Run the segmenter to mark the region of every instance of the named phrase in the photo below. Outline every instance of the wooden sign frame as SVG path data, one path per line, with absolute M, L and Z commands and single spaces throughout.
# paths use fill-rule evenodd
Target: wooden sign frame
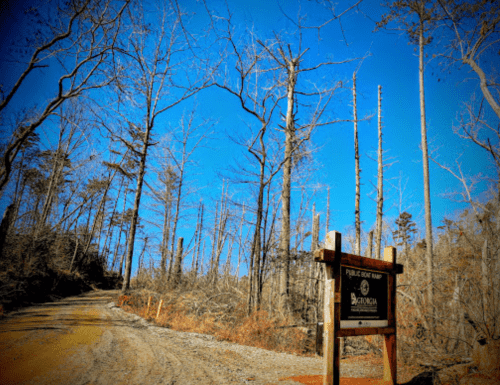
M 393 385 L 397 385 L 397 344 L 396 321 L 396 276 L 403 273 L 403 266 L 396 263 L 396 247 L 386 247 L 384 251 L 384 260 L 377 260 L 349 254 L 342 252 L 341 232 L 332 231 L 327 234 L 326 249 L 315 250 L 314 257 L 316 262 L 325 264 L 324 320 L 324 337 L 323 342 L 324 356 L 324 385 L 339 385 L 340 337 L 384 334 L 384 345 L 383 349 L 384 361 L 384 382 Z M 341 266 L 367 270 L 387 274 L 387 319 L 388 323 L 387 327 L 369 327 L 341 328 L 341 317 L 340 306 L 342 297 L 341 288 Z

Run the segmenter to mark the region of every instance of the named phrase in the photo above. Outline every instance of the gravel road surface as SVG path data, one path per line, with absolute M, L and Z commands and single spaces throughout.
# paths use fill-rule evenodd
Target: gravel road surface
M 125 312 L 114 305 L 119 291 L 95 291 L 78 296 L 26 308 L 10 314 L 0 321 L 0 384 L 68 384 L 72 385 L 89 384 L 193 384 L 273 384 L 286 385 L 299 383 L 285 378 L 300 375 L 317 375 L 322 373 L 322 359 L 315 357 L 303 357 L 218 341 L 213 336 L 180 332 L 152 325 L 139 317 Z M 341 361 L 341 376 L 355 377 L 356 367 Z M 363 374 L 371 378 L 381 376 L 381 368 L 365 368 Z

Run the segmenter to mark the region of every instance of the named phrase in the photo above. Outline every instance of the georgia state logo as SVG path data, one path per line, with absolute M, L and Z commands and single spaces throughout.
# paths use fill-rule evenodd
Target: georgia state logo
M 367 280 L 363 280 L 361 283 L 361 287 L 360 288 L 362 295 L 366 296 L 368 294 L 369 290 L 369 285 Z

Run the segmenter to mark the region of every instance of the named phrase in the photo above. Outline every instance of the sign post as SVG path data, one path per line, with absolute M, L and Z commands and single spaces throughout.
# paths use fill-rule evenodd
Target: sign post
M 396 333 L 396 275 L 403 273 L 403 266 L 396 263 L 396 247 L 387 247 L 384 251 L 384 260 L 377 260 L 341 252 L 341 234 L 335 231 L 327 233 L 325 249 L 315 250 L 315 262 L 325 263 L 324 332 L 324 370 L 323 385 L 339 385 L 339 364 L 340 360 L 339 343 L 339 337 L 384 334 L 384 382 L 393 385 L 397 384 Z

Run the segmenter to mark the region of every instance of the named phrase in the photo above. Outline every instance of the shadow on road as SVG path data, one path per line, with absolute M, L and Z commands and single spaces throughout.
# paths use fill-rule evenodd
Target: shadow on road
M 435 371 L 427 371 L 419 374 L 413 378 L 409 381 L 399 385 L 434 385 L 436 382 L 437 372 Z

